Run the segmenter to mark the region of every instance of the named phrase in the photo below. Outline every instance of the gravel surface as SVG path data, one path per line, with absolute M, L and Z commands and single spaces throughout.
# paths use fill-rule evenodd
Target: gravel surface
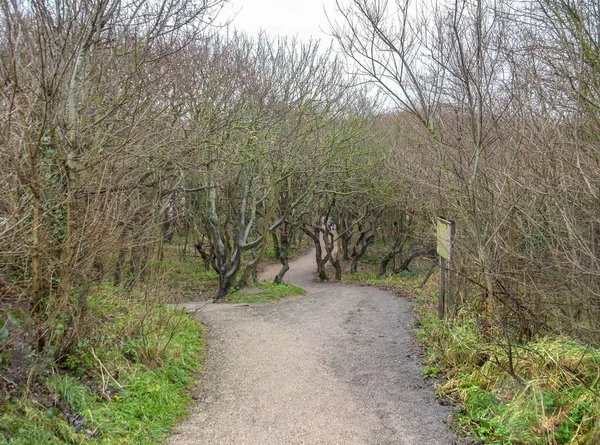
M 206 367 L 196 405 L 188 419 L 178 426 L 168 443 L 172 445 L 220 444 L 253 445 L 286 444 L 388 444 L 401 445 L 450 444 L 456 439 L 444 423 L 450 414 L 450 408 L 442 406 L 435 398 L 432 384 L 423 378 L 418 347 L 414 344 L 411 327 L 413 320 L 410 302 L 378 289 L 337 284 L 314 283 L 314 251 L 295 260 L 285 278 L 287 282 L 303 287 L 308 292 L 305 296 L 292 298 L 278 304 L 265 305 L 189 304 L 190 309 L 197 308 L 196 317 L 208 327 L 208 350 Z M 278 265 L 263 272 L 262 278 L 269 279 L 277 273 Z

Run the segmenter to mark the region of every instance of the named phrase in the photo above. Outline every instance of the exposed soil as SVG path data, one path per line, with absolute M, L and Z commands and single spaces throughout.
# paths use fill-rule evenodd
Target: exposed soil
M 423 378 L 418 348 L 413 341 L 411 303 L 388 292 L 369 287 L 314 282 L 315 263 L 313 250 L 293 261 L 285 281 L 306 289 L 307 295 L 268 305 L 238 305 L 195 303 L 185 305 L 191 310 L 197 309 L 195 317 L 208 326 L 209 339 L 206 368 L 197 397 L 197 403 L 188 419 L 179 425 L 168 443 L 172 445 L 213 444 L 259 445 L 278 444 L 395 444 L 450 444 L 456 439 L 445 423 L 452 410 L 436 401 L 431 381 Z M 280 268 L 273 264 L 263 271 L 261 279 L 272 279 Z

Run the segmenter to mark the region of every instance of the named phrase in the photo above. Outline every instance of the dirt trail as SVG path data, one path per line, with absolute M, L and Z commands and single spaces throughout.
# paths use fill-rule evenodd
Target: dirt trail
M 306 288 L 307 295 L 272 305 L 207 305 L 198 310 L 196 317 L 208 326 L 209 346 L 203 385 L 197 405 L 188 419 L 179 425 L 168 443 L 172 445 L 221 444 L 249 445 L 292 444 L 335 444 L 346 445 L 389 444 L 400 445 L 451 444 L 455 438 L 444 423 L 451 411 L 436 401 L 431 384 L 422 377 L 418 348 L 414 344 L 411 333 L 412 316 L 410 302 L 374 288 L 313 282 L 315 262 L 313 251 L 293 261 L 285 281 Z M 273 278 L 280 268 L 274 266 L 263 271 L 262 278 Z

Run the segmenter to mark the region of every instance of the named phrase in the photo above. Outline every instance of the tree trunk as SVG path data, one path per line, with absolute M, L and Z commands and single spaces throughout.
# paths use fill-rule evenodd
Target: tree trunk
M 280 240 L 274 230 L 272 233 L 275 249 L 275 253 L 282 267 L 274 280 L 274 284 L 282 284 L 284 275 L 286 274 L 289 269 L 289 257 L 288 253 L 294 238 L 295 231 L 289 222 L 284 222 L 280 227 Z
M 340 281 L 342 272 L 341 265 L 337 253 L 334 259 L 333 251 L 335 247 L 335 233 L 326 226 L 322 230 L 323 242 L 326 252 L 326 256 L 323 260 L 324 266 L 329 260 L 334 268 L 335 272 L 335 279 Z
M 326 263 L 326 256 L 324 259 L 322 254 L 321 237 L 321 233 L 317 230 L 315 233 L 315 239 L 312 240 L 315 241 L 316 254 L 317 268 L 317 273 L 318 277 L 321 282 L 327 282 L 329 279 L 327 275 L 325 267 Z
M 351 274 L 355 274 L 357 271 L 358 264 L 360 260 L 366 252 L 368 247 L 374 242 L 376 233 L 376 227 L 374 223 L 371 223 L 368 229 L 360 228 L 360 232 L 359 237 L 353 249 L 352 256 L 352 261 L 350 271 Z
M 252 180 L 248 180 L 239 209 L 239 217 L 237 225 L 237 232 L 233 238 L 233 244 L 232 248 L 226 248 L 220 228 L 216 207 L 216 190 L 213 183 L 209 193 L 210 215 L 209 221 L 213 232 L 213 239 L 212 243 L 215 248 L 217 271 L 220 277 L 218 291 L 213 300 L 218 301 L 225 297 L 231 288 L 234 279 L 242 265 L 242 258 L 245 251 L 252 249 L 258 249 L 257 253 L 252 261 L 245 269 L 240 281 L 247 281 L 248 273 L 258 262 L 264 253 L 265 248 L 264 237 L 282 223 L 283 219 L 278 220 L 270 226 L 266 225 L 263 233 L 254 240 L 249 242 L 248 238 L 255 221 L 256 207 L 255 197 L 252 193 Z M 250 201 L 251 205 L 250 216 L 246 216 L 247 205 Z M 231 255 L 227 254 L 231 251 Z
M 231 280 L 227 278 L 225 273 L 219 275 L 219 287 L 213 299 L 214 302 L 218 302 L 227 296 L 231 287 Z
M 321 235 L 320 229 L 317 225 L 310 226 L 312 232 L 306 227 L 301 227 L 301 229 L 313 242 L 315 246 L 315 256 L 317 267 L 317 274 L 320 281 L 324 282 L 328 281 L 328 277 L 325 270 L 325 266 L 326 260 L 324 260 L 322 256 Z
M 349 247 L 354 233 L 353 226 L 348 224 L 347 218 L 343 217 L 339 217 L 339 226 L 337 229 L 338 236 L 339 236 L 341 241 L 341 245 L 342 261 L 349 261 L 350 257 L 349 253 L 350 249 Z
M 339 255 L 336 255 L 334 260 L 332 260 L 332 264 L 334 268 L 335 272 L 335 279 L 339 282 L 342 278 L 342 270 L 341 263 L 339 259 Z
M 185 226 L 185 236 L 183 248 L 181 253 L 181 257 L 184 261 L 187 257 L 187 251 L 189 240 L 189 225 L 186 221 Z
M 285 274 L 289 269 L 289 265 L 287 251 L 285 251 L 281 253 L 280 257 L 280 261 L 282 265 L 282 267 L 277 275 L 274 280 L 275 285 L 276 284 L 282 284 L 283 282 L 283 278 Z
M 128 271 L 127 272 L 127 277 L 124 288 L 128 293 L 132 289 L 137 279 L 137 275 L 139 271 L 140 251 L 139 246 L 133 246 L 130 250 Z
M 407 256 L 397 269 L 399 271 L 407 271 L 410 264 L 413 260 L 419 257 L 427 255 L 435 255 L 435 249 L 431 249 L 427 251 L 423 250 L 411 250 Z
M 125 262 L 128 250 L 123 246 L 119 249 L 119 253 L 115 267 L 113 282 L 113 285 L 116 287 L 120 286 L 122 282 L 123 269 Z
M 117 287 L 122 284 L 123 274 L 123 270 L 125 263 L 128 251 L 126 244 L 129 228 L 124 226 L 121 232 L 119 241 L 120 243 L 119 252 L 117 260 L 115 266 L 113 278 L 113 286 Z
M 349 251 L 349 245 L 351 240 L 352 234 L 350 234 L 350 236 L 343 234 L 341 237 L 341 242 L 342 258 L 345 262 L 350 260 Z
M 202 259 L 204 266 L 205 270 L 210 270 L 211 266 L 217 273 L 219 272 L 218 268 L 216 264 L 216 256 L 210 244 L 208 253 L 204 248 L 204 234 L 201 241 L 193 245 Z
M 281 252 L 279 240 L 276 231 L 271 232 L 273 244 L 274 254 L 275 258 L 279 259 L 281 254 Z
M 93 262 L 92 269 L 92 281 L 96 283 L 99 283 L 103 280 L 104 276 L 104 264 L 101 256 L 99 255 L 95 255 Z
M 394 243 L 392 247 L 384 256 L 381 261 L 378 276 L 382 276 L 386 274 L 387 268 L 389 264 L 395 257 L 398 254 L 403 250 L 404 242 L 403 238 L 401 241 L 398 237 Z
M 140 249 L 141 253 L 139 267 L 140 268 L 139 273 L 139 281 L 143 283 L 145 282 L 148 274 L 148 265 L 150 258 L 150 248 L 147 242 Z

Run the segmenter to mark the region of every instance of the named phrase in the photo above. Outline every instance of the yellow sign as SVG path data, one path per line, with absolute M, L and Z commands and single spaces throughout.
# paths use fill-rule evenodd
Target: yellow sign
M 454 228 L 455 226 L 453 221 L 446 219 L 442 217 L 437 217 L 437 252 L 439 256 L 447 260 L 451 260 L 452 248 L 452 244 L 454 236 Z

